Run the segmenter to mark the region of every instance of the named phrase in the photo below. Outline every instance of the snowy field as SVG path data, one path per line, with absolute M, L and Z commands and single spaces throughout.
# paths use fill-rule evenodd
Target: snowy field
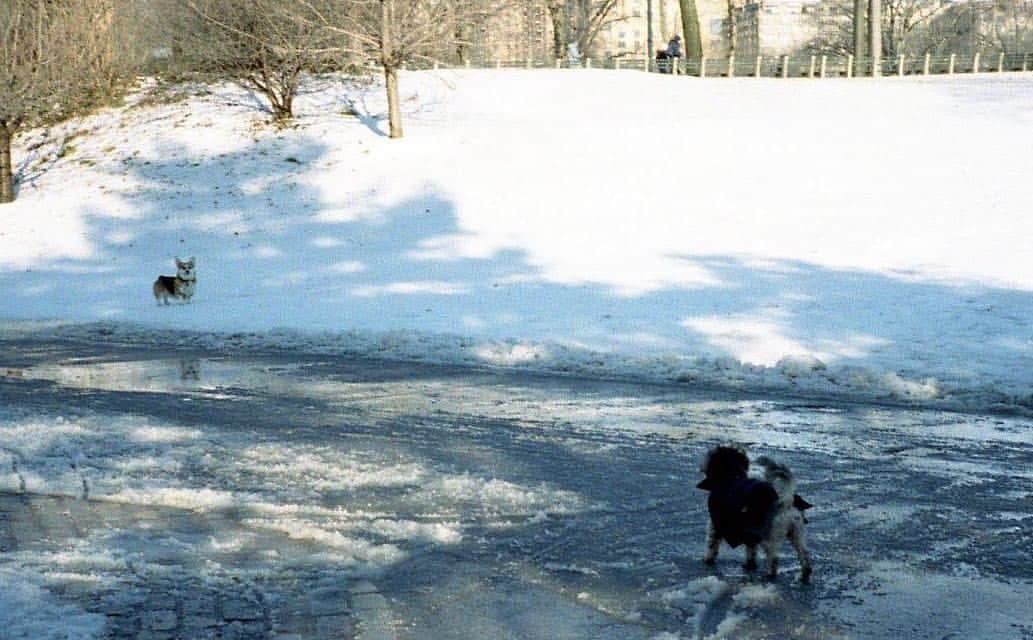
M 468 365 L 512 367 L 580 375 L 968 410 L 1033 411 L 1033 153 L 1033 74 L 839 81 L 698 80 L 623 71 L 512 71 L 412 72 L 401 77 L 408 136 L 399 142 L 386 139 L 381 90 L 330 82 L 310 83 L 294 127 L 269 128 L 256 98 L 232 87 L 195 88 L 170 105 L 132 98 L 126 106 L 18 137 L 14 156 L 24 180 L 16 203 L 4 206 L 0 248 L 0 317 L 8 336 L 111 338 L 139 343 L 246 349 L 277 347 Z M 196 256 L 201 280 L 193 304 L 159 309 L 149 293 L 156 274 L 171 274 L 176 256 Z

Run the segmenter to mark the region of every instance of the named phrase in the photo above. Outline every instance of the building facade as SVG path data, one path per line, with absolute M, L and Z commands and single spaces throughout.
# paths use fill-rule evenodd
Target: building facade
M 796 53 L 807 49 L 817 39 L 823 22 L 820 15 L 823 11 L 821 3 L 815 0 L 747 0 L 735 7 L 733 14 L 735 22 L 735 51 L 737 56 L 772 56 Z
M 682 24 L 679 0 L 618 0 L 611 18 L 600 32 L 595 44 L 597 52 L 609 57 L 624 58 L 646 56 L 649 32 L 648 3 L 652 2 L 652 32 L 654 49 L 664 48 L 673 35 L 682 35 Z M 704 57 L 725 57 L 729 51 L 730 39 L 728 0 L 696 0 Z
M 557 49 L 551 15 L 544 0 L 512 0 L 503 11 L 473 34 L 469 34 L 469 53 L 472 59 L 481 63 L 497 61 L 547 60 L 554 57 Z M 664 48 L 672 35 L 683 35 L 679 0 L 616 0 L 591 45 L 584 55 L 598 59 L 626 59 L 647 57 L 648 39 L 650 29 L 648 3 L 652 3 L 652 36 L 655 49 Z M 728 0 L 696 0 L 704 55 L 708 57 L 725 57 L 730 49 L 731 37 Z M 558 43 L 561 51 L 566 51 L 566 43 Z

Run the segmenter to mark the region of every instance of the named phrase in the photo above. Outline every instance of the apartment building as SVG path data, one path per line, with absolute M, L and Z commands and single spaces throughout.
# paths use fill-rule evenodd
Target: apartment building
M 623 58 L 647 55 L 647 39 L 649 34 L 648 3 L 652 3 L 652 32 L 654 48 L 663 48 L 673 35 L 683 33 L 679 0 L 618 0 L 611 18 L 600 32 L 595 44 L 596 52 L 609 56 Z M 722 57 L 727 55 L 729 42 L 728 0 L 696 0 L 697 12 L 699 16 L 704 57 Z
M 769 56 L 795 53 L 804 49 L 816 39 L 824 22 L 820 15 L 826 10 L 818 0 L 747 0 L 734 8 L 733 15 L 735 22 L 735 51 L 737 56 Z
M 512 0 L 504 11 L 474 34 L 470 34 L 470 56 L 479 61 L 505 60 L 550 59 L 554 56 L 553 21 L 544 0 Z M 654 48 L 663 48 L 673 35 L 683 33 L 679 0 L 617 0 L 589 50 L 582 53 L 597 59 L 645 57 L 650 29 L 648 3 L 652 3 L 652 32 Z M 728 0 L 695 0 L 699 14 L 704 55 L 708 57 L 722 57 L 728 54 L 730 38 Z

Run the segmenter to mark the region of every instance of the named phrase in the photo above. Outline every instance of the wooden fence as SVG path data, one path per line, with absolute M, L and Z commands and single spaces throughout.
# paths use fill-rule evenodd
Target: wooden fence
M 873 62 L 871 58 L 856 58 L 849 56 L 804 55 L 746 57 L 732 56 L 727 58 L 692 60 L 647 60 L 641 57 L 598 60 L 584 58 L 576 61 L 562 58 L 549 60 L 537 59 L 515 61 L 487 60 L 456 65 L 428 60 L 406 64 L 407 69 L 470 68 L 521 68 L 525 69 L 562 68 L 636 70 L 699 77 L 836 78 L 865 77 L 873 75 Z M 1033 71 L 1033 53 L 978 53 L 962 54 L 883 57 L 879 65 L 879 75 L 888 76 L 1028 72 Z

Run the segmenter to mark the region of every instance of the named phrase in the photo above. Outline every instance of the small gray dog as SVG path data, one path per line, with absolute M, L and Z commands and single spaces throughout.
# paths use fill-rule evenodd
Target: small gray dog
M 168 305 L 170 297 L 177 298 L 189 303 L 195 292 L 197 279 L 194 257 L 184 261 L 177 257 L 175 261 L 178 273 L 174 276 L 159 276 L 153 285 L 153 293 L 157 303 Z
M 788 539 L 795 549 L 801 563 L 800 581 L 805 583 L 809 581 L 812 572 L 811 559 L 805 544 L 804 527 L 806 521 L 803 511 L 813 506 L 795 493 L 795 480 L 789 468 L 763 456 L 755 460 L 764 470 L 764 480 L 748 477 L 750 462 L 744 451 L 738 447 L 721 446 L 713 449 L 706 455 L 701 470 L 707 476 L 696 487 L 709 492 L 708 509 L 710 517 L 704 562 L 712 564 L 716 561 L 721 541 L 726 541 L 733 549 L 741 544 L 746 544 L 746 570 L 757 569 L 757 546 L 763 546 L 767 560 L 767 577 L 774 579 L 778 571 L 778 552 L 782 541 Z

